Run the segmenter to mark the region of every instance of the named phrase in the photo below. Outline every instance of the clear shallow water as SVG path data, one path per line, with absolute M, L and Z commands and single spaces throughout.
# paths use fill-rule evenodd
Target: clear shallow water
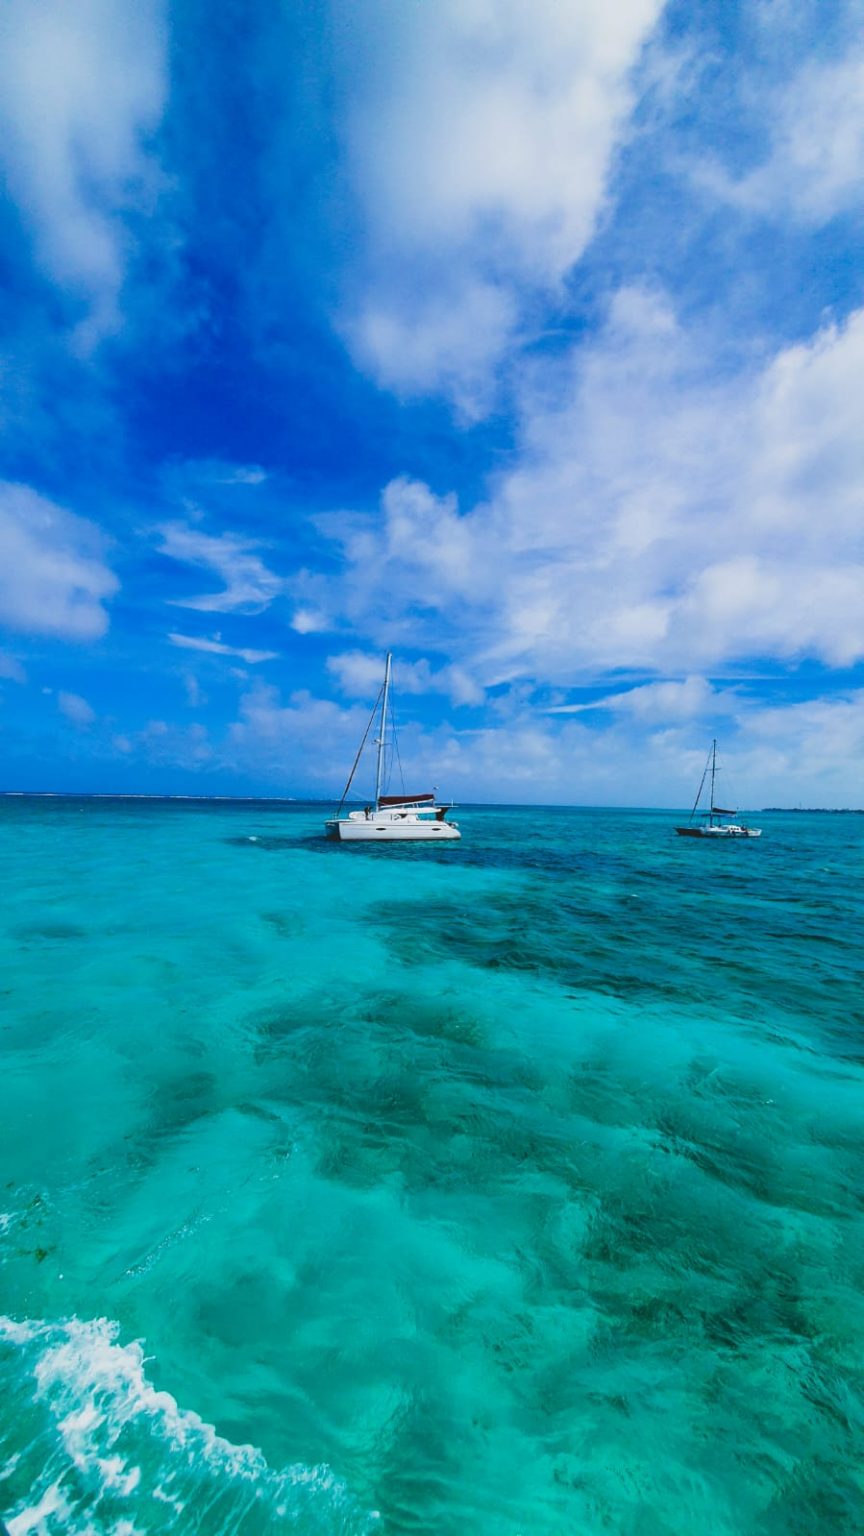
M 674 816 L 638 812 L 462 810 L 463 844 L 447 848 L 344 848 L 321 840 L 321 808 L 16 800 L 0 802 L 0 1501 L 10 1534 L 299 1533 L 565 1536 L 857 1536 L 864 1523 L 864 1028 L 860 954 L 864 819 L 849 816 L 763 815 L 761 843 L 715 847 L 673 837 Z

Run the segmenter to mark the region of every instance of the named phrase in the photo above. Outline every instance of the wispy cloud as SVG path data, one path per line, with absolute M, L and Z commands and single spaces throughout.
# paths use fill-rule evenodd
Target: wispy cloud
M 169 632 L 168 639 L 171 644 L 180 648 L 189 649 L 213 654 L 236 657 L 249 664 L 253 664 L 277 659 L 278 652 L 238 647 L 222 642 L 218 634 L 213 638 L 190 636 L 175 632 Z
M 253 542 L 228 532 L 213 537 L 188 524 L 175 522 L 164 525 L 159 531 L 161 536 L 160 552 L 179 562 L 212 571 L 224 582 L 224 590 L 216 593 L 171 600 L 175 605 L 210 612 L 235 612 L 260 613 L 285 590 L 286 582 L 267 568 L 257 551 L 258 546 Z
M 27 486 L 0 482 L 0 621 L 15 630 L 79 641 L 91 640 L 103 635 L 109 624 L 104 603 L 118 591 L 119 582 L 104 560 L 104 539 L 97 526 L 41 496 Z
M 207 696 L 203 691 L 199 681 L 193 673 L 186 673 L 183 680 L 189 706 L 196 709 L 201 707 L 207 703 Z
M 864 47 L 859 40 L 840 56 L 825 60 L 808 59 L 792 77 L 776 85 L 759 105 L 763 114 L 767 104 L 770 127 L 767 157 L 746 173 L 734 174 L 712 156 L 694 170 L 697 179 L 717 196 L 746 211 L 780 217 L 796 224 L 822 224 L 841 213 L 859 210 L 864 196 Z
M 81 696 L 70 692 L 60 691 L 57 696 L 57 704 L 60 712 L 74 724 L 79 727 L 86 727 L 92 724 L 96 718 L 96 713 L 88 701 Z
M 27 681 L 26 671 L 17 658 L 0 650 L 0 678 L 23 684 Z
M 644 684 L 596 698 L 586 702 L 550 706 L 544 712 L 555 715 L 577 714 L 600 710 L 631 717 L 647 723 L 669 724 L 673 722 L 740 711 L 743 702 L 735 690 L 715 688 L 706 678 L 694 675 L 682 680 L 666 680 Z
M 130 217 L 151 207 L 161 182 L 151 145 L 167 92 L 165 24 L 161 0 L 138 0 L 134 6 L 120 6 L 109 0 L 77 0 L 72 7 L 59 0 L 6 0 L 0 56 L 0 153 L 11 189 L 29 225 L 40 265 L 83 309 L 76 336 L 84 351 L 118 326 L 120 298 L 131 238 Z

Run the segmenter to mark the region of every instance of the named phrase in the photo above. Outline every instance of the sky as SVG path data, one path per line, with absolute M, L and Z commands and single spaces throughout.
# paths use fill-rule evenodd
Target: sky
M 380 0 L 6 0 L 0 18 L 0 789 L 339 797 L 391 649 L 401 756 L 410 786 L 467 801 L 684 806 L 692 799 L 712 737 L 719 741 L 726 804 L 864 805 L 864 0 Z

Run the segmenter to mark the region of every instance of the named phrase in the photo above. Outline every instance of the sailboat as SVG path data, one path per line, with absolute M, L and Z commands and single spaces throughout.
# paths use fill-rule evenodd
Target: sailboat
M 738 811 L 718 807 L 715 803 L 715 784 L 717 769 L 716 739 L 714 738 L 687 826 L 675 827 L 676 833 L 681 836 L 718 839 L 739 838 L 757 838 L 761 836 L 761 829 L 752 828 L 742 822 L 726 819 L 737 817 Z M 701 813 L 701 820 L 695 820 L 705 784 L 710 769 L 710 797 L 707 809 Z
M 392 653 L 387 652 L 384 679 L 358 750 L 335 816 L 326 821 L 325 830 L 328 837 L 343 841 L 427 840 L 432 841 L 458 840 L 462 836 L 457 824 L 446 820 L 450 807 L 437 805 L 434 793 L 406 794 L 382 794 L 390 745 L 388 738 L 388 708 L 392 718 L 391 693 Z M 377 748 L 375 794 L 374 803 L 343 815 L 343 809 L 372 726 L 377 717 L 380 729 L 373 742 Z

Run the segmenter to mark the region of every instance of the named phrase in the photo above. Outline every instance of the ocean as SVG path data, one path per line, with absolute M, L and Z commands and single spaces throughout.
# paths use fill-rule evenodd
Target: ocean
M 12 798 L 0 805 L 0 1508 L 9 1535 L 368 1536 L 859 1536 L 864 1524 L 864 991 L 861 974 L 863 817 L 766 813 L 761 841 L 718 845 L 675 838 L 671 812 L 465 807 L 459 845 L 339 846 L 322 838 L 323 806 Z

